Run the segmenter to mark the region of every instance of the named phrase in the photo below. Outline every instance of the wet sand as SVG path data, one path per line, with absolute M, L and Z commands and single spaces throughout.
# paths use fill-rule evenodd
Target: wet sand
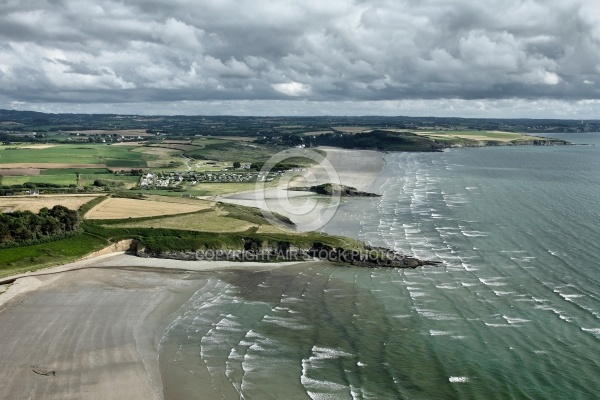
M 377 151 L 367 150 L 350 150 L 326 147 L 318 148 L 326 152 L 326 157 L 335 169 L 340 179 L 341 184 L 354 187 L 361 191 L 369 191 L 373 182 L 384 168 L 383 153 Z M 318 175 L 319 183 L 326 183 L 326 176 Z
M 159 342 L 165 329 L 171 321 L 169 316 L 190 298 L 198 284 L 205 276 L 202 271 L 232 268 L 275 268 L 285 263 L 250 263 L 183 261 L 139 258 L 131 255 L 119 254 L 58 267 L 54 272 L 42 271 L 36 275 L 20 278 L 4 293 L 0 295 L 0 345 L 3 353 L 0 359 L 0 399 L 163 399 L 163 388 L 158 361 Z
M 287 217 L 303 230 L 311 230 L 316 228 L 311 224 L 317 215 L 323 215 L 329 205 L 327 201 L 317 202 L 308 200 L 320 197 L 312 193 L 288 191 L 286 187 L 277 187 L 259 191 L 249 191 L 216 197 L 217 201 L 267 209 Z M 339 178 L 339 183 L 356 188 L 361 191 L 371 191 L 378 174 L 384 169 L 383 153 L 369 150 L 350 150 L 325 147 L 320 147 L 327 153 L 326 157 L 333 167 Z M 307 180 L 301 180 L 291 185 L 300 186 L 314 185 L 326 183 L 331 183 L 327 171 L 321 168 L 313 168 L 303 174 Z M 308 229 L 302 229 L 303 225 Z
M 294 263 L 243 263 L 208 261 L 183 261 L 141 258 L 123 254 L 112 254 L 94 258 L 21 276 L 0 297 L 0 345 L 3 353 L 0 359 L 0 398 L 13 399 L 163 399 L 163 385 L 159 369 L 158 356 L 160 340 L 172 314 L 188 300 L 206 271 L 234 268 L 270 269 Z M 383 167 L 382 154 L 374 151 L 354 151 L 334 149 L 325 149 L 343 184 L 367 191 Z M 251 205 L 256 194 L 246 194 L 237 199 L 233 195 L 227 201 Z M 300 198 L 306 193 L 296 192 L 296 196 Z M 316 172 L 317 179 L 325 179 Z

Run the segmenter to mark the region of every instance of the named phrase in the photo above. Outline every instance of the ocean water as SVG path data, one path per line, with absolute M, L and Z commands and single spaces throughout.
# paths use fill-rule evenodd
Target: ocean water
M 356 237 L 366 242 L 444 262 L 442 267 L 407 270 L 354 268 L 315 263 L 267 271 L 227 271 L 198 275 L 198 290 L 178 312 L 161 342 L 160 360 L 166 399 L 509 399 L 600 399 L 600 147 L 592 146 L 460 149 L 439 153 L 394 153 L 386 155 L 386 167 L 371 189 L 383 194 L 381 198 L 346 199 L 325 232 Z M 561 135 L 578 143 L 600 144 L 600 134 Z

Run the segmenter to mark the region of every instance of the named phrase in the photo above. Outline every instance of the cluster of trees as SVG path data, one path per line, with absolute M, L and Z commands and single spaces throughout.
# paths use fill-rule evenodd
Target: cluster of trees
M 324 146 L 332 146 L 353 149 L 370 149 L 384 151 L 440 151 L 444 146 L 428 138 L 423 137 L 410 133 L 391 132 L 379 130 L 375 130 L 371 132 L 356 134 L 351 134 L 329 133 L 316 136 L 313 140 L 315 145 Z
M 428 138 L 419 136 L 408 132 L 393 132 L 382 130 L 373 130 L 375 131 L 354 134 L 337 132 L 331 133 L 324 133 L 310 137 L 309 141 L 305 142 L 306 138 L 301 135 L 293 135 L 271 136 L 265 137 L 255 140 L 255 143 L 277 145 L 287 147 L 292 147 L 300 145 L 304 145 L 308 147 L 321 146 L 331 146 L 352 149 L 371 149 L 383 151 L 439 151 L 444 146 Z
M 76 184 L 71 184 L 67 186 L 58 184 L 38 182 L 35 183 L 31 182 L 27 182 L 22 184 L 6 185 L 2 185 L 2 182 L 0 178 L 0 196 L 9 196 L 17 194 L 21 194 L 30 189 L 38 189 L 43 190 L 43 193 L 58 193 L 63 192 L 66 190 L 71 190 L 76 188 Z
M 303 135 L 299 134 L 286 134 L 282 135 L 272 135 L 263 137 L 255 140 L 256 143 L 263 144 L 270 144 L 277 145 L 285 147 L 294 147 L 300 145 L 306 144 Z
M 77 230 L 79 226 L 79 217 L 77 212 L 60 205 L 56 205 L 52 209 L 42 208 L 37 215 L 29 211 L 5 213 L 0 214 L 0 245 L 20 244 L 21 243 L 43 240 Z
M 111 172 L 116 175 L 136 176 L 141 176 L 145 173 L 143 169 L 132 169 L 130 170 L 117 170 Z M 96 172 L 99 173 L 99 174 L 105 172 Z
M 2 188 L 19 189 L 27 189 L 48 188 L 60 188 L 65 186 L 63 185 L 50 183 L 38 182 L 26 182 L 22 184 L 8 185 L 1 186 Z M 75 185 L 71 186 L 75 187 Z

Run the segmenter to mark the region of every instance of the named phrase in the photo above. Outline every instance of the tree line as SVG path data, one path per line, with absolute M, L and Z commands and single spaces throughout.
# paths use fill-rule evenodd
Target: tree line
M 20 211 L 0 214 L 0 245 L 7 246 L 45 240 L 60 235 L 75 231 L 79 228 L 79 217 L 77 211 L 71 210 L 58 204 L 51 209 L 44 207 L 36 215 L 30 211 Z

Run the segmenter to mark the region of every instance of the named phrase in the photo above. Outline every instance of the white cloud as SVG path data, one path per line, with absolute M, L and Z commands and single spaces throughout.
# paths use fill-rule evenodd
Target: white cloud
M 0 95 L 16 102 L 61 104 L 66 101 L 76 103 L 179 101 L 230 101 L 298 99 L 317 102 L 315 107 L 300 103 L 305 109 L 320 112 L 325 103 L 333 113 L 335 101 L 354 101 L 361 105 L 371 101 L 394 101 L 412 107 L 421 100 L 445 102 L 449 99 L 474 99 L 484 101 L 484 108 L 474 103 L 473 108 L 483 113 L 494 109 L 488 102 L 505 99 L 564 101 L 575 105 L 580 100 L 600 98 L 600 4 L 591 0 L 520 0 L 516 1 L 494 0 L 478 3 L 467 0 L 369 0 L 308 0 L 300 2 L 293 0 L 211 0 L 200 2 L 189 0 L 67 0 L 57 3 L 35 0 L 24 2 L 6 0 L 0 4 Z M 461 110 L 454 101 L 449 109 Z
M 545 71 L 543 75 L 544 75 L 543 79 L 543 83 L 549 85 L 556 85 L 560 83 L 561 79 L 556 73 Z
M 310 91 L 310 86 L 297 82 L 289 82 L 287 83 L 283 83 L 273 84 L 272 87 L 277 91 L 288 96 L 300 96 L 308 94 Z
M 0 108 L 19 109 L 58 113 L 63 112 L 98 113 L 196 115 L 256 115 L 261 116 L 318 115 L 346 116 L 359 115 L 395 116 L 401 115 L 408 116 L 474 117 L 493 118 L 545 118 L 596 119 L 600 111 L 600 100 L 586 100 L 574 101 L 507 99 L 499 100 L 472 100 L 450 99 L 428 100 L 344 101 L 330 101 L 320 102 L 301 100 L 232 100 L 210 101 L 156 101 L 148 102 L 142 101 L 118 103 L 65 103 L 12 101 L 0 96 Z

